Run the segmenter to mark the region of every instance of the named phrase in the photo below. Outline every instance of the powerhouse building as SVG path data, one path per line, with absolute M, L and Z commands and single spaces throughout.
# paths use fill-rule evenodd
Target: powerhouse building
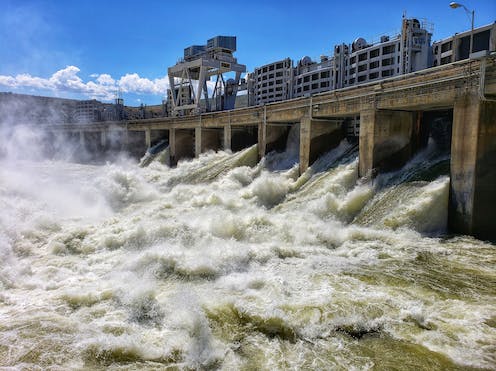
M 491 24 L 474 29 L 473 34 L 473 44 L 472 51 L 469 53 L 470 48 L 470 43 L 471 31 L 466 31 L 436 42 L 432 43 L 433 53 L 433 66 L 437 66 L 446 64 L 469 58 L 469 54 L 473 53 L 481 56 L 496 51 L 496 23 Z

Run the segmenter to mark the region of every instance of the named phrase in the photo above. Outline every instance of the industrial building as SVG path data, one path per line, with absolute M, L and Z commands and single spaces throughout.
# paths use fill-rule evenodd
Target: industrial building
M 472 31 L 469 30 L 439 41 L 432 43 L 433 53 L 433 66 L 437 66 L 446 64 L 469 58 L 470 42 Z M 472 56 L 482 56 L 490 53 L 496 51 L 496 23 L 480 27 L 473 30 L 473 46 L 471 52 Z

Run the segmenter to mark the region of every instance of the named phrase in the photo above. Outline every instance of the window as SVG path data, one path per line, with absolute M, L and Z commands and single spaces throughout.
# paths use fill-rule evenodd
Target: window
M 350 75 L 354 74 L 356 71 L 356 70 L 354 67 L 350 69 L 349 72 Z
M 396 48 L 395 47 L 394 43 L 393 45 L 385 46 L 382 48 L 382 54 L 384 55 L 394 53 Z
M 309 82 L 310 80 L 310 76 L 305 76 L 303 80 L 305 82 Z
M 274 65 L 270 65 L 269 67 L 269 71 L 273 71 L 274 69 Z
M 281 71 L 277 72 L 276 73 L 276 77 L 282 77 L 283 76 L 283 72 Z
M 448 57 L 441 58 L 441 65 L 449 63 L 451 63 L 451 56 L 446 56 Z
M 373 61 L 375 62 L 371 62 L 369 66 L 369 70 L 370 69 L 378 68 L 379 66 L 379 61 Z
M 313 85 L 312 83 L 312 90 L 318 89 L 319 85 L 318 83 L 314 83 Z
M 308 91 L 309 90 L 309 86 L 308 85 L 303 87 L 303 91 Z
M 450 42 L 447 42 L 441 45 L 441 53 L 447 52 L 448 51 L 452 49 L 452 41 L 448 41 Z
M 312 81 L 318 80 L 319 76 L 318 73 L 314 73 L 316 74 L 312 74 Z
M 366 70 L 367 69 L 367 65 L 365 64 L 361 65 L 359 65 L 358 68 L 358 72 L 361 72 Z
M 382 60 L 382 66 L 388 66 L 393 64 L 394 62 L 394 58 L 386 58 Z
M 379 73 L 378 72 L 374 72 L 374 73 L 369 74 L 369 80 L 375 79 L 379 77 Z
M 329 71 L 323 71 L 325 72 L 321 72 L 321 78 L 329 78 L 330 74 L 329 75 Z
M 374 58 L 378 56 L 379 56 L 379 48 L 375 49 L 370 51 L 370 58 Z
M 360 76 L 358 78 L 358 82 L 362 82 L 365 81 L 367 76 L 365 75 Z
M 326 88 L 329 87 L 329 83 L 328 81 L 324 81 L 320 83 L 320 87 L 322 88 Z
M 381 76 L 384 77 L 388 77 L 393 75 L 394 71 L 394 69 L 390 69 L 388 70 L 384 70 L 381 72 Z
M 350 58 L 350 64 L 354 64 L 356 61 L 356 56 L 354 56 Z
M 365 53 L 367 52 L 363 53 L 358 56 L 358 61 L 360 61 L 358 62 L 363 61 L 367 59 L 367 53 Z
M 281 62 L 282 63 L 277 63 L 276 65 L 276 69 L 282 69 L 283 67 L 283 63 Z

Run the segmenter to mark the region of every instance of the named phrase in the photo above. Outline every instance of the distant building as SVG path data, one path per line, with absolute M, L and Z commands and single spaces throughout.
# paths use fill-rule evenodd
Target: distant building
M 21 124 L 42 124 L 65 123 L 74 121 L 74 112 L 77 100 L 48 97 L 19 94 L 8 92 L 0 92 L 0 124 L 12 125 Z
M 436 42 L 432 43 L 433 55 L 433 66 L 438 66 L 469 58 L 470 40 L 471 31 L 469 30 Z M 473 48 L 472 53 L 479 53 L 486 54 L 496 51 L 496 23 L 495 23 L 474 29 L 473 34 Z
M 293 70 L 293 61 L 289 58 L 288 58 L 256 68 L 253 74 L 254 86 L 254 101 L 255 105 L 259 105 L 284 100 L 292 98 Z
M 88 100 L 78 101 L 76 104 L 75 115 L 75 119 L 77 123 L 84 123 L 97 122 L 102 120 L 102 114 L 104 107 L 102 103 L 94 99 L 92 100 Z
M 104 121 L 118 121 L 123 120 L 127 118 L 127 114 L 124 106 L 122 98 L 116 98 L 114 104 L 103 104 L 103 110 L 101 113 L 101 119 Z

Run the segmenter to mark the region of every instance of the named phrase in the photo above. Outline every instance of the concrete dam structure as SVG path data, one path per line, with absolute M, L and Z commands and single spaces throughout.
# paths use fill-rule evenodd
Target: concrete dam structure
M 359 144 L 359 176 L 373 178 L 376 174 L 401 167 L 420 149 L 426 145 L 429 136 L 441 117 L 450 117 L 452 128 L 448 145 L 451 145 L 449 220 L 450 229 L 455 232 L 472 235 L 484 239 L 496 240 L 495 222 L 496 214 L 496 58 L 495 55 L 476 60 L 466 60 L 367 84 L 260 106 L 189 116 L 83 124 L 51 125 L 49 129 L 53 135 L 63 135 L 91 151 L 104 151 L 110 148 L 127 151 L 137 156 L 161 140 L 169 140 L 170 165 L 182 159 L 194 157 L 205 151 L 224 149 L 235 151 L 257 143 L 260 158 L 272 150 L 283 151 L 290 128 L 299 126 L 299 166 L 301 174 L 321 155 L 334 147 L 347 136 L 354 136 Z

